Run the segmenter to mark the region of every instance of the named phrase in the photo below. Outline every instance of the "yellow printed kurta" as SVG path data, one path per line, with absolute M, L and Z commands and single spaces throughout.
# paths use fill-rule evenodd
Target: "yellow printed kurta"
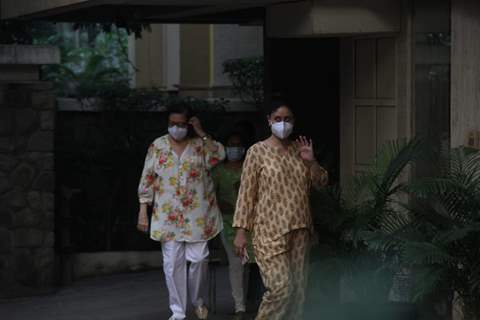
M 223 229 L 223 225 L 220 212 L 217 205 L 215 190 L 210 170 L 225 158 L 225 152 L 223 147 L 220 143 L 214 142 L 218 147 L 217 152 L 211 152 L 200 138 L 191 139 L 180 158 L 172 149 L 168 136 L 168 134 L 155 140 L 148 149 L 144 167 L 138 189 L 139 202 L 153 205 L 150 236 L 153 240 L 162 241 L 170 241 L 170 240 L 191 242 L 208 240 L 214 237 Z
M 328 181 L 328 172 L 320 167 L 316 170 L 310 169 L 300 157 L 298 147 L 294 142 L 289 146 L 287 152 L 283 153 L 278 149 L 263 142 L 259 142 L 248 150 L 242 173 L 241 183 L 233 223 L 234 227 L 243 228 L 253 232 L 253 243 L 277 239 L 293 230 L 304 228 L 313 229 L 312 219 L 309 204 L 309 196 L 312 185 L 319 187 L 326 185 Z
M 284 153 L 264 142 L 260 142 L 251 147 L 247 153 L 242 173 L 240 189 L 235 212 L 233 226 L 246 229 L 253 232 L 253 241 L 254 251 L 266 290 L 257 315 L 256 320 L 298 320 L 302 319 L 307 259 L 310 235 L 313 230 L 313 226 L 309 203 L 310 190 L 312 186 L 320 187 L 326 185 L 328 181 L 328 174 L 326 170 L 317 165 L 308 166 L 300 157 L 298 145 L 292 143 Z

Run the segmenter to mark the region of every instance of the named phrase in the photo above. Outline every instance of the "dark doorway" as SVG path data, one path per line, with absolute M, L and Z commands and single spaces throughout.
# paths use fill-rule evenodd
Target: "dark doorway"
M 271 93 L 275 95 L 279 94 L 290 102 L 296 111 L 296 134 L 311 137 L 314 141 L 318 159 L 330 172 L 332 182 L 337 182 L 339 175 L 339 61 L 339 39 L 328 39 L 279 39 L 269 40 L 266 54 L 269 60 L 267 64 L 267 74 L 270 78 Z

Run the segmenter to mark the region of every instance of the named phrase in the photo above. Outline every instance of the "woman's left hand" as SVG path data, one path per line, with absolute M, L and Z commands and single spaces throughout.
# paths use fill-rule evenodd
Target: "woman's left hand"
M 196 134 L 201 137 L 205 136 L 206 134 L 203 129 L 200 121 L 199 118 L 195 117 L 191 117 L 193 118 L 190 118 L 189 123 L 193 128 Z
M 304 161 L 311 162 L 315 161 L 315 158 L 313 148 L 313 143 L 311 139 L 308 139 L 304 136 L 300 136 L 297 140 L 298 145 L 299 143 L 300 149 L 300 156 Z

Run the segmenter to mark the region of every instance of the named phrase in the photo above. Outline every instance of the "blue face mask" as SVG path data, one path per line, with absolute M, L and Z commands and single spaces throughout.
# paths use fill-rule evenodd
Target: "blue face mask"
M 245 148 L 241 147 L 226 147 L 226 154 L 228 161 L 238 161 L 242 160 L 245 153 Z

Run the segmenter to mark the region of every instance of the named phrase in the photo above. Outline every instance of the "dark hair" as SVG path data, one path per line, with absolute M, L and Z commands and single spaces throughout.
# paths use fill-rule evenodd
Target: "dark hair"
M 172 103 L 167 106 L 167 119 L 169 118 L 171 114 L 184 114 L 188 121 L 193 115 L 191 108 L 187 105 L 183 103 L 178 102 L 176 103 Z
M 194 115 L 191 108 L 187 105 L 183 103 L 179 102 L 172 102 L 174 103 L 170 103 L 167 107 L 167 121 L 169 121 L 170 117 L 170 115 L 175 114 L 182 114 L 186 117 L 187 121 L 189 121 L 191 117 L 195 116 Z M 191 125 L 188 125 L 188 130 L 187 137 L 191 138 L 196 136 L 196 134 L 192 128 Z
M 267 110 L 267 114 L 268 116 L 277 111 L 279 108 L 284 107 L 288 108 L 293 115 L 294 111 L 290 104 L 290 103 L 285 100 L 281 99 L 273 99 L 270 104 L 269 108 Z
M 251 121 L 245 119 L 243 120 L 237 121 L 233 126 L 233 128 L 231 132 L 234 132 L 241 136 L 246 147 L 250 147 L 255 141 L 256 135 L 256 131 L 255 127 Z
M 224 141 L 224 145 L 227 145 L 228 143 L 228 141 L 231 137 L 236 136 L 240 138 L 242 145 L 246 147 L 247 145 L 247 143 L 245 135 L 241 132 L 237 130 L 232 130 L 234 131 L 230 131 L 225 137 Z

